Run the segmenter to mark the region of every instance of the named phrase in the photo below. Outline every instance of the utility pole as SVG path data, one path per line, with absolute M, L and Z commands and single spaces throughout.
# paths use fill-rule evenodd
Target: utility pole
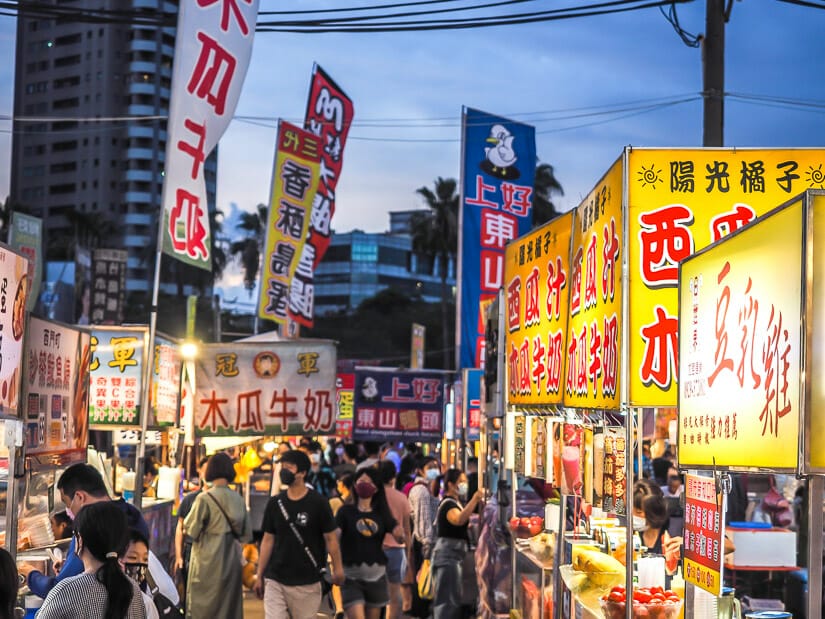
M 727 18 L 725 6 L 726 0 L 706 0 L 706 19 L 705 36 L 702 43 L 703 79 L 703 147 L 720 147 L 724 145 L 724 62 L 725 40 L 725 25 Z

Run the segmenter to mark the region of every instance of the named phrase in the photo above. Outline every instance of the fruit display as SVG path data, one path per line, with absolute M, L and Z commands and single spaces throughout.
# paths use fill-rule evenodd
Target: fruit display
M 528 538 L 536 536 L 544 530 L 544 521 L 542 517 L 538 516 L 526 517 L 512 517 L 509 521 L 509 526 L 514 535 L 519 538 Z
M 651 587 L 633 589 L 632 602 L 632 617 L 642 619 L 674 619 L 678 616 L 682 606 L 682 601 L 676 593 L 670 590 L 666 590 L 661 587 Z M 624 586 L 618 585 L 612 588 L 610 592 L 602 597 L 600 603 L 605 619 L 624 619 L 626 615 L 626 590 Z
M 575 597 L 577 602 L 598 616 L 601 612 L 601 598 L 609 593 L 612 587 L 616 586 L 625 581 L 625 568 L 615 558 L 603 553 L 595 547 L 584 545 L 575 545 L 572 549 L 572 564 L 560 566 L 560 573 L 565 584 Z
M 555 548 L 555 536 L 553 533 L 543 532 L 529 539 L 529 546 L 532 553 L 538 560 L 546 563 L 552 561 Z

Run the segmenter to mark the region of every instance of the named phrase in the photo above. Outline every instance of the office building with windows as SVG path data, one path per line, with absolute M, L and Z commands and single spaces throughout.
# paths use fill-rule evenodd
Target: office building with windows
M 177 0 L 127 0 L 93 3 L 88 0 L 58 0 L 57 6 L 91 12 L 109 10 L 122 18 L 103 23 L 29 16 L 23 4 L 18 17 L 10 198 L 15 206 L 44 219 L 46 260 L 73 260 L 76 246 L 126 249 L 128 253 L 127 292 L 151 291 L 163 178 L 177 8 Z M 205 272 L 178 264 L 164 276 L 163 292 L 176 293 L 181 287 L 185 294 L 194 293 L 192 282 L 199 282 L 202 294 L 211 294 L 211 281 Z M 215 210 L 217 151 L 205 163 L 209 209 Z M 137 24 L 129 16 L 166 17 L 161 25 Z
M 427 302 L 439 302 L 441 298 L 441 282 L 437 260 L 413 252 L 409 224 L 412 211 L 390 213 L 391 231 L 386 233 L 368 233 L 357 230 L 339 234 L 334 232 L 328 250 L 315 272 L 315 315 L 320 316 L 354 311 L 361 302 L 383 290 L 390 288 L 412 297 L 418 297 Z M 455 286 L 455 264 L 450 260 L 447 283 L 451 288 Z

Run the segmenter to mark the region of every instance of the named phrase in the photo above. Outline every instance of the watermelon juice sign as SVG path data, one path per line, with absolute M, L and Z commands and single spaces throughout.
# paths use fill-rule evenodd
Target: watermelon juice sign
M 387 370 L 376 368 L 358 368 L 355 375 L 355 421 L 352 438 L 357 441 L 366 440 L 384 442 L 392 441 L 429 442 L 440 442 L 444 428 L 445 379 L 441 372 Z

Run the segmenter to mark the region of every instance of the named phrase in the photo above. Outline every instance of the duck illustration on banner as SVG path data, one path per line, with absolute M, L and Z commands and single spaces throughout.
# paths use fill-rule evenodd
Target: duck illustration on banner
M 512 180 L 520 178 L 520 173 L 515 164 L 518 158 L 513 147 L 514 136 L 503 124 L 496 124 L 491 127 L 489 136 L 485 141 L 493 145 L 484 148 L 486 158 L 480 164 L 480 168 L 489 175 L 505 180 Z

